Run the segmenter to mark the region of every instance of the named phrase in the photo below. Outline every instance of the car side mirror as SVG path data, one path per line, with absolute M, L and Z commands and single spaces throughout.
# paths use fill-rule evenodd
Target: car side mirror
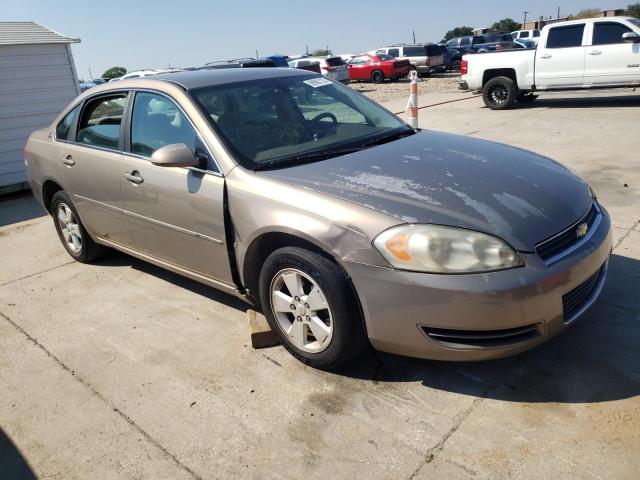
M 150 160 L 154 165 L 166 167 L 198 167 L 200 163 L 193 151 L 184 143 L 167 145 L 155 151 L 152 155 Z
M 624 42 L 635 43 L 640 43 L 640 35 L 634 32 L 627 32 L 622 35 L 622 38 Z

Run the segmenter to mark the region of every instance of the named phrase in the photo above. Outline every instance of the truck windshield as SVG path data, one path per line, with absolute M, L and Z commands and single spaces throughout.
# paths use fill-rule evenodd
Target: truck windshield
M 321 159 L 322 155 L 332 156 L 359 149 L 378 141 L 396 136 L 414 134 L 413 130 L 388 111 L 347 87 L 319 76 L 293 75 L 280 77 L 253 80 L 194 89 L 190 92 L 220 138 L 243 166 L 252 170 L 268 164 L 293 164 L 298 159 Z

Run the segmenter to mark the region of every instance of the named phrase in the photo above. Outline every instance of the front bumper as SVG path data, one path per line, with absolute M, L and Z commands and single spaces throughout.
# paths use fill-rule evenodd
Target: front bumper
M 608 260 L 612 247 L 610 220 L 604 209 L 602 221 L 588 242 L 548 267 L 537 254 L 521 254 L 525 267 L 484 274 L 458 275 L 438 275 L 403 271 L 348 262 L 343 265 L 351 277 L 362 306 L 369 338 L 373 346 L 380 351 L 421 358 L 454 361 L 476 361 L 504 357 L 524 351 L 542 343 L 563 331 L 594 302 L 600 293 L 606 277 Z M 572 304 L 574 292 L 578 292 L 579 308 L 566 315 L 564 310 Z M 583 285 L 593 286 L 585 295 Z

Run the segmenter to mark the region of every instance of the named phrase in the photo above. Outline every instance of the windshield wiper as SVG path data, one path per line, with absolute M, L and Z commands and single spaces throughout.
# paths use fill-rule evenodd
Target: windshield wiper
M 300 154 L 289 157 L 283 159 L 270 161 L 258 164 L 254 167 L 254 171 L 267 170 L 273 168 L 279 168 L 287 166 L 298 165 L 319 161 L 340 156 L 359 151 L 363 148 L 359 147 L 352 147 L 350 148 L 334 149 L 330 150 L 305 153 Z
M 361 145 L 362 148 L 368 148 L 373 146 L 385 144 L 409 136 L 414 135 L 416 132 L 412 130 L 405 130 L 401 132 L 397 132 L 389 135 L 379 137 L 369 142 L 367 142 Z

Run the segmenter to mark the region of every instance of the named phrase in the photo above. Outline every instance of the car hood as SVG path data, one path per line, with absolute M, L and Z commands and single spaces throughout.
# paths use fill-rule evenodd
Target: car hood
M 387 214 L 407 223 L 429 223 L 467 228 L 491 234 L 505 240 L 519 251 L 533 251 L 536 244 L 558 233 L 577 221 L 591 207 L 592 197 L 588 185 L 560 164 L 548 158 L 514 147 L 467 137 L 429 131 L 423 132 L 386 144 L 324 161 L 258 173 L 278 180 L 354 202 Z

